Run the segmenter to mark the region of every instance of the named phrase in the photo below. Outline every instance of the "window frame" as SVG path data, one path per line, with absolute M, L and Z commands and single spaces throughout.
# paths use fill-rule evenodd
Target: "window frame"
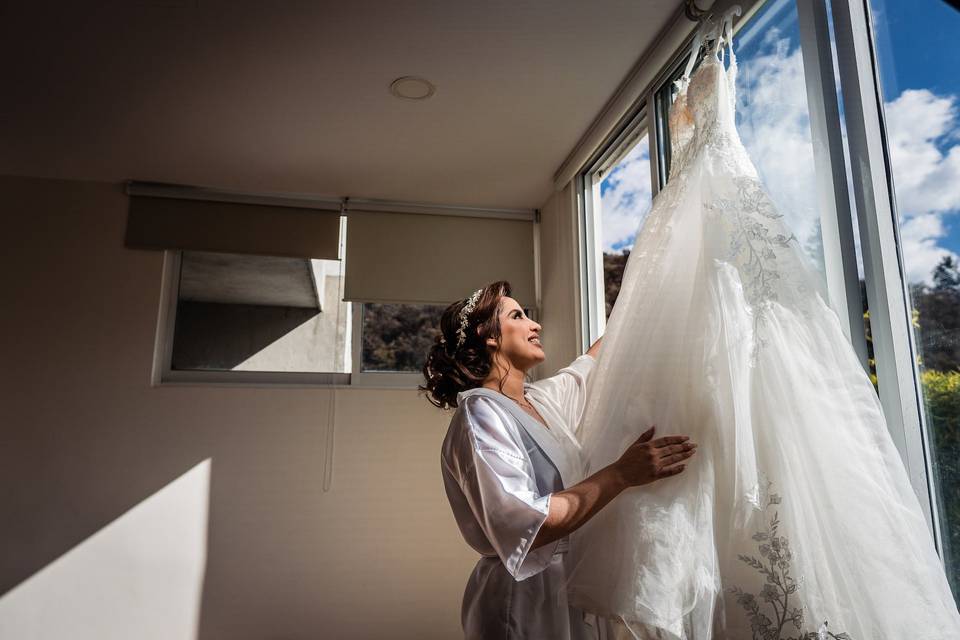
M 414 388 L 425 381 L 422 372 L 370 371 L 362 371 L 363 327 L 364 303 L 358 302 L 351 302 L 352 324 L 351 347 L 352 352 L 350 382 L 351 386 L 366 388 Z
M 927 422 L 918 363 L 919 350 L 913 330 L 909 287 L 901 252 L 900 228 L 884 114 L 873 20 L 868 0 L 832 0 L 830 6 L 833 16 L 838 67 L 844 102 L 851 170 L 851 185 L 857 212 L 880 401 L 892 436 L 904 462 L 943 564 L 943 534 L 933 467 L 932 443 Z
M 602 334 L 606 324 L 605 285 L 603 276 L 602 251 L 600 232 L 600 185 L 605 174 L 646 138 L 649 155 L 652 194 L 654 198 L 659 190 L 656 133 L 653 129 L 654 118 L 650 117 L 647 105 L 652 104 L 651 96 L 645 94 L 633 106 L 613 133 L 590 159 L 583 170 L 577 173 L 574 179 L 579 205 L 577 214 L 579 246 L 581 255 L 579 272 L 581 297 L 581 342 L 582 352 L 586 352 L 591 344 Z
M 854 233 L 860 233 L 865 281 L 867 286 L 876 369 L 880 383 L 878 393 L 889 431 L 905 464 L 942 560 L 943 541 L 933 473 L 930 436 L 927 426 L 917 360 L 918 351 L 911 325 L 909 293 L 903 266 L 896 209 L 870 9 L 867 0 L 800 0 L 796 0 L 812 134 L 826 140 L 815 160 L 825 165 L 816 178 L 823 234 L 832 234 L 823 244 L 831 304 L 844 322 L 847 337 L 866 368 L 864 329 L 861 314 Z M 687 59 L 693 35 L 692 31 L 619 125 L 575 175 L 580 261 L 581 342 L 584 349 L 601 335 L 604 318 L 597 319 L 598 304 L 602 303 L 602 273 L 598 279 L 596 197 L 593 189 L 596 166 L 644 105 L 654 106 L 647 121 L 654 198 L 666 183 L 669 154 L 665 113 L 669 107 L 668 86 Z M 845 113 L 838 113 L 832 56 L 822 53 L 836 50 Z M 763 0 L 751 4 L 735 26 L 737 32 L 767 3 Z M 844 162 L 856 157 L 859 171 L 847 182 L 848 172 Z M 841 135 L 841 120 L 847 125 L 847 149 Z M 851 199 L 857 207 L 856 227 L 851 218 Z M 827 16 L 832 12 L 834 26 L 832 42 Z
M 351 374 L 340 372 L 279 372 L 178 370 L 172 368 L 172 361 L 182 255 L 182 250 L 164 250 L 163 255 L 163 269 L 160 308 L 155 342 L 151 386 L 184 385 L 300 387 L 306 386 L 351 387 Z

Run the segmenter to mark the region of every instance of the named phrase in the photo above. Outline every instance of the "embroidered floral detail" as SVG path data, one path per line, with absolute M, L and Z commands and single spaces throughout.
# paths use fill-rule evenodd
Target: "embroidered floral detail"
M 802 631 L 804 616 L 803 607 L 791 606 L 790 597 L 797 592 L 803 579 L 794 579 L 789 572 L 792 554 L 787 537 L 780 535 L 778 529 L 780 525 L 778 511 L 774 510 L 768 525 L 753 534 L 752 539 L 758 543 L 759 557 L 738 553 L 738 558 L 763 576 L 765 581 L 759 595 L 746 592 L 736 585 L 726 590 L 735 595 L 737 601 L 746 612 L 751 625 L 752 640 L 853 640 L 846 632 L 834 633 L 828 630 L 828 622 L 824 621 L 816 631 Z M 778 494 L 770 492 L 773 482 L 766 481 L 764 512 L 783 501 Z M 799 631 L 799 635 L 787 636 L 784 629 L 789 624 Z
M 778 292 L 783 287 L 777 282 L 783 278 L 778 260 L 780 250 L 789 248 L 791 242 L 798 242 L 794 234 L 788 235 L 771 230 L 764 220 L 779 221 L 782 217 L 756 178 L 744 176 L 733 180 L 737 192 L 728 198 L 719 198 L 704 204 L 705 209 L 723 217 L 722 223 L 729 231 L 729 248 L 726 259 L 737 268 L 741 276 L 745 300 L 753 312 L 755 343 L 753 357 L 764 342 L 759 330 L 769 303 L 778 300 Z

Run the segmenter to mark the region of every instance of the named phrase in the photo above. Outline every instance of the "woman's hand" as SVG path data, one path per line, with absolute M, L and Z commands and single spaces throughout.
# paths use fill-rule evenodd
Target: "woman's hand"
M 625 488 L 647 484 L 662 478 L 673 476 L 683 471 L 685 467 L 684 461 L 690 458 L 695 453 L 697 445 L 689 441 L 689 436 L 666 436 L 653 440 L 654 425 L 631 445 L 612 466 L 621 480 Z
M 685 468 L 683 461 L 691 457 L 696 449 L 696 444 L 689 442 L 688 436 L 666 436 L 652 441 L 655 426 L 651 428 L 632 444 L 616 462 L 601 469 L 583 481 L 567 489 L 551 494 L 548 515 L 537 534 L 531 548 L 536 548 L 570 534 L 582 525 L 626 488 L 644 484 L 680 473 Z

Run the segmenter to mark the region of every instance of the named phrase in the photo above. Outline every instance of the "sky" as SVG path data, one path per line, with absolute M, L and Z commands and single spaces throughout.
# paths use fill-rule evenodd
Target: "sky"
M 930 271 L 944 255 L 960 255 L 960 51 L 955 34 L 960 33 L 960 14 L 941 0 L 871 0 L 900 224 L 901 242 L 909 282 L 930 282 Z M 734 46 L 738 58 L 737 101 L 737 126 L 740 135 L 767 188 L 791 228 L 815 263 L 822 263 L 814 184 L 814 164 L 794 0 L 770 0 L 737 35 Z M 629 249 L 649 206 L 651 197 L 648 150 L 645 137 L 601 183 L 603 249 L 608 252 Z

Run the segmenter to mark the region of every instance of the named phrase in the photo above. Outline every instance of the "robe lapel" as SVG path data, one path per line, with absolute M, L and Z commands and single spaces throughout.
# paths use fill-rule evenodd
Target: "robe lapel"
M 567 457 L 556 438 L 541 424 L 535 419 L 529 415 L 512 399 L 500 393 L 484 387 L 478 387 L 464 392 L 464 394 L 481 393 L 497 401 L 515 417 L 530 438 L 537 444 L 553 466 L 563 482 L 564 488 L 572 473 L 567 464 Z

